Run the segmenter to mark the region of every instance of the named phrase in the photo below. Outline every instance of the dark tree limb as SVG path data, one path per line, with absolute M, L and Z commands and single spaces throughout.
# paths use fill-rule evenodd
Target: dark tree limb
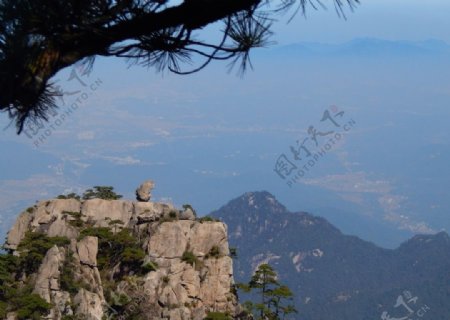
M 272 1 L 268 0 L 186 0 L 178 5 L 170 6 L 168 0 L 52 0 L 0 0 L 0 111 L 6 112 L 15 121 L 18 134 L 22 131 L 26 122 L 41 119 L 46 119 L 49 112 L 56 107 L 55 98 L 62 94 L 52 87 L 50 80 L 59 71 L 84 59 L 99 56 L 125 57 L 135 62 L 180 74 L 189 74 L 201 70 L 212 61 L 231 59 L 233 64 L 239 61 L 242 69 L 250 65 L 249 56 L 250 49 L 267 45 L 270 34 L 270 26 L 273 20 L 270 15 L 288 9 L 297 5 L 304 10 L 307 3 L 316 2 L 322 4 L 317 0 L 283 0 L 276 10 L 263 9 Z M 224 21 L 225 25 L 221 39 L 218 44 L 207 43 L 193 38 L 192 31 L 199 31 L 208 25 L 218 21 Z M 193 54 L 203 57 L 207 60 L 199 66 L 187 71 L 180 70 L 180 64 L 189 61 Z M 344 0 L 333 0 L 338 12 L 343 13 L 342 9 Z M 345 0 L 351 9 L 360 0 Z

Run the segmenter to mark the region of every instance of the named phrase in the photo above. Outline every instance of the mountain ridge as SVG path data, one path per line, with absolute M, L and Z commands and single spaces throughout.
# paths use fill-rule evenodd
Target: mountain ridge
M 355 56 L 366 57 L 389 56 L 397 57 L 406 56 L 422 56 L 433 55 L 448 56 L 450 53 L 450 44 L 442 40 L 436 39 L 427 39 L 419 41 L 403 40 L 391 40 L 375 38 L 356 38 L 349 41 L 338 43 L 327 43 L 306 41 L 277 46 L 265 51 L 259 51 L 256 55 L 261 56 L 280 55 L 286 57 L 305 56 L 318 57 L 336 57 Z
M 305 212 L 290 212 L 267 191 L 246 193 L 240 197 L 234 199 L 211 214 L 225 222 L 228 226 L 230 245 L 238 248 L 238 258 L 235 262 L 235 276 L 237 280 L 245 282 L 260 263 L 271 263 L 279 273 L 282 282 L 288 283 L 296 296 L 295 301 L 300 312 L 297 318 L 302 320 L 365 319 L 377 319 L 395 303 L 395 295 L 410 290 L 428 303 L 433 310 L 427 310 L 429 314 L 441 319 L 450 313 L 446 297 L 438 296 L 437 292 L 445 292 L 447 283 L 450 284 L 450 276 L 446 270 L 450 269 L 450 238 L 444 231 L 435 235 L 418 235 L 407 241 L 395 249 L 386 249 L 354 236 L 345 235 L 325 219 Z

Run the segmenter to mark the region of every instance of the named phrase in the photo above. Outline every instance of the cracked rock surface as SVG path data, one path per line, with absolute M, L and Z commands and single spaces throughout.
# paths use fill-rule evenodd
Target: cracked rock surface
M 224 223 L 213 221 L 198 221 L 190 210 L 178 210 L 170 204 L 135 201 L 94 199 L 82 201 L 74 199 L 56 199 L 40 202 L 23 212 L 9 232 L 5 247 L 18 255 L 17 248 L 27 232 L 41 232 L 50 237 L 66 237 L 71 244 L 64 246 L 54 246 L 48 250 L 36 274 L 28 276 L 33 279 L 34 291 L 54 306 L 46 319 L 61 319 L 65 316 L 74 315 L 90 320 L 99 319 L 119 310 L 126 320 L 137 309 L 145 319 L 203 320 L 209 311 L 228 313 L 233 316 L 239 313 L 240 308 L 233 290 L 234 285 L 232 260 L 229 255 L 227 228 Z M 85 236 L 83 231 L 87 228 L 108 228 L 115 235 L 123 229 L 128 229 L 145 254 L 141 265 L 151 266 L 138 272 L 128 268 L 120 261 L 115 265 L 105 266 L 100 263 L 101 250 L 99 237 L 90 234 Z M 76 291 L 68 292 L 61 287 L 63 273 L 70 271 L 70 275 L 79 285 Z M 13 313 L 9 318 L 14 319 Z

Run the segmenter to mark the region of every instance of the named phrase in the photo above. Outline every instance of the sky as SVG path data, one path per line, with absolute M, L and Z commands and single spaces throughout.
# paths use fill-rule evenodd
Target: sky
M 35 137 L 17 136 L 5 115 L 1 115 L 0 124 L 4 129 L 0 135 L 0 237 L 4 235 L 18 213 L 36 201 L 73 191 L 80 192 L 95 185 L 112 185 L 127 198 L 132 199 L 135 188 L 144 180 L 150 178 L 156 181 L 154 199 L 178 204 L 191 203 L 202 214 L 206 214 L 246 191 L 268 190 L 292 210 L 305 210 L 325 216 L 340 227 L 386 246 L 395 246 L 415 232 L 449 230 L 446 214 L 450 208 L 447 162 L 450 134 L 446 121 L 449 116 L 450 72 L 448 56 L 432 51 L 443 44 L 432 42 L 418 45 L 431 46 L 430 56 L 417 53 L 416 41 L 435 39 L 450 43 L 450 3 L 444 1 L 366 0 L 344 20 L 333 11 L 308 11 L 307 20 L 298 15 L 288 26 L 282 21 L 274 26 L 276 44 L 270 49 L 257 50 L 253 55 L 254 70 L 241 77 L 229 72 L 224 64 L 213 64 L 200 73 L 189 76 L 177 76 L 135 66 L 128 68 L 124 60 L 98 58 L 91 75 L 69 80 L 72 68 L 65 69 L 54 78 L 66 94 L 60 102 L 62 113 L 68 112 L 64 120 L 55 130 L 47 126 Z M 323 111 L 335 104 L 356 120 L 357 128 L 301 183 L 290 189 L 273 171 L 274 162 L 281 153 L 286 153 L 309 126 L 319 121 Z M 330 50 L 343 50 L 339 55 L 330 55 L 325 47 L 309 43 L 338 44 Z M 87 95 L 74 110 L 67 110 L 81 94 Z M 49 134 L 40 141 L 36 138 L 47 130 Z M 409 44 L 385 41 L 410 41 Z M 300 47 L 286 46 L 302 42 Z
M 315 11 L 309 8 L 306 19 L 299 15 L 289 24 L 281 23 L 276 26 L 276 41 L 280 44 L 286 44 L 294 42 L 309 41 L 331 43 L 345 42 L 357 38 L 371 37 L 392 40 L 412 40 L 439 39 L 450 43 L 450 22 L 448 18 L 450 13 L 450 2 L 445 0 L 363 0 L 353 13 L 347 10 L 347 20 L 337 17 L 330 0 L 323 3 L 328 5 L 328 11 L 321 10 Z

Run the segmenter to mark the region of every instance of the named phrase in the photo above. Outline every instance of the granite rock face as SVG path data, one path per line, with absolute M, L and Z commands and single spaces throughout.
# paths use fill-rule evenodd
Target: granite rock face
M 48 250 L 36 274 L 26 276 L 33 280 L 34 292 L 54 306 L 46 318 L 58 320 L 66 316 L 77 316 L 81 319 L 101 319 L 117 312 L 118 319 L 126 319 L 137 311 L 146 319 L 185 320 L 189 319 L 202 320 L 210 312 L 223 312 L 235 317 L 240 310 L 234 290 L 233 265 L 229 253 L 226 225 L 222 222 L 208 221 L 197 221 L 191 209 L 178 210 L 171 205 L 159 203 L 134 201 L 96 199 L 81 201 L 73 199 L 57 199 L 41 202 L 21 213 L 8 235 L 5 247 L 18 256 L 18 245 L 29 231 L 43 233 L 50 237 L 66 237 L 71 243 L 65 246 L 54 246 Z M 102 254 L 101 239 L 93 233 L 85 230 L 103 230 L 109 228 L 114 236 L 121 236 L 121 230 L 128 230 L 145 255 L 137 268 L 132 269 L 122 261 L 110 266 L 99 261 Z M 76 291 L 63 289 L 62 278 L 68 279 L 66 272 L 70 272 L 70 276 L 79 286 Z M 11 312 L 11 320 L 15 317 Z
M 78 200 L 72 199 L 65 200 L 55 199 L 48 201 L 42 201 L 20 214 L 18 218 L 8 234 L 6 248 L 15 250 L 25 235 L 26 231 L 34 230 L 47 229 L 46 232 L 49 236 L 55 236 L 57 235 L 66 236 L 70 238 L 76 236 L 76 231 L 63 221 L 61 221 L 64 215 L 63 212 L 80 212 L 81 203 Z

